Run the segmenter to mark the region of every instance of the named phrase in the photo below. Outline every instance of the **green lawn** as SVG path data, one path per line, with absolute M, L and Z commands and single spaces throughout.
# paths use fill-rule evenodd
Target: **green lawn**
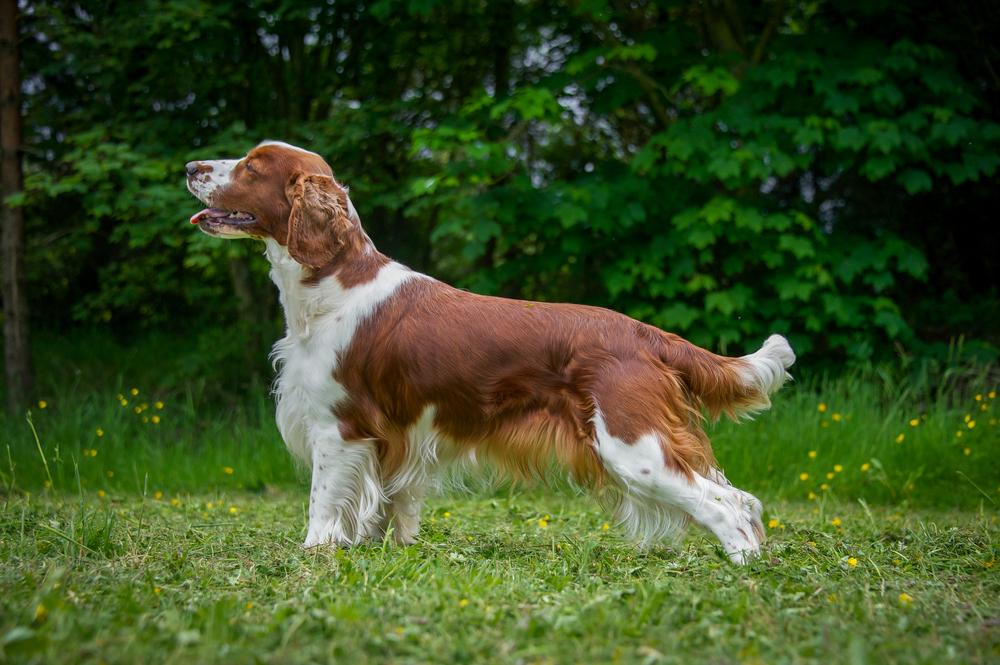
M 305 490 L 256 493 L 134 495 L 8 497 L 0 514 L 0 618 L 4 661 L 17 662 L 388 662 L 988 662 L 1000 659 L 1000 576 L 993 564 L 1000 553 L 1000 529 L 995 512 L 933 512 L 826 502 L 770 504 L 770 539 L 763 559 L 743 569 L 729 565 L 713 542 L 696 532 L 679 544 L 641 551 L 623 539 L 589 499 L 564 492 L 501 491 L 485 498 L 458 492 L 435 499 L 428 508 L 420 544 L 403 548 L 378 543 L 347 550 L 303 551 Z
M 427 506 L 420 544 L 402 548 L 375 543 L 350 550 L 302 551 L 308 487 L 281 444 L 264 384 L 231 391 L 226 381 L 170 381 L 147 356 L 123 356 L 129 380 L 101 373 L 99 365 L 54 364 L 29 415 L 0 417 L 0 662 L 436 662 L 961 662 L 1000 662 L 1000 579 L 995 564 L 1000 548 L 1000 435 L 997 366 L 978 365 L 923 371 L 913 367 L 849 372 L 838 379 L 802 376 L 776 396 L 773 409 L 749 423 L 708 426 L 727 477 L 765 502 L 770 538 L 763 559 L 743 569 L 727 563 L 716 544 L 698 532 L 679 545 L 641 551 L 622 537 L 593 501 L 558 480 L 548 489 L 514 489 L 469 481 L 470 491 L 449 490 Z

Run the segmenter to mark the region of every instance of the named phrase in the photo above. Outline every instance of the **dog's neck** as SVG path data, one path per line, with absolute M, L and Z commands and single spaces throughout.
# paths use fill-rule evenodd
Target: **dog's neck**
M 316 320 L 348 305 L 354 293 L 360 288 L 375 281 L 385 266 L 397 266 L 406 270 L 379 252 L 365 234 L 364 241 L 356 251 L 352 251 L 338 258 L 337 262 L 320 271 L 314 271 L 301 265 L 290 255 L 286 247 L 273 239 L 265 239 L 265 255 L 271 264 L 270 277 L 277 287 L 286 322 L 288 335 L 301 339 L 308 338 L 311 334 Z

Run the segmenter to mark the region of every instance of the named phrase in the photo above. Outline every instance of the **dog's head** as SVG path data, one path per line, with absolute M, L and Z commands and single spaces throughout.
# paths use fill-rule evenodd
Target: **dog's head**
M 187 186 L 190 192 L 208 207 L 189 218 L 206 234 L 222 238 L 270 238 L 287 247 L 289 254 L 302 265 L 316 269 L 329 265 L 356 234 L 362 234 L 359 221 L 345 189 L 334 179 L 329 165 L 317 154 L 285 143 L 268 141 L 260 144 L 241 159 L 196 161 L 186 164 Z

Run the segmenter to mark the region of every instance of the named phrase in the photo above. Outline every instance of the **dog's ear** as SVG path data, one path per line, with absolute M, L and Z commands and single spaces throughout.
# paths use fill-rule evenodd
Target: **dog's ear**
M 346 243 L 346 237 L 351 228 L 351 222 L 348 216 L 348 199 L 346 191 L 330 176 L 315 174 L 295 173 L 286 184 L 286 196 L 291 207 L 288 224 L 287 250 L 298 263 L 313 269 L 318 269 L 330 264 L 334 260 Z

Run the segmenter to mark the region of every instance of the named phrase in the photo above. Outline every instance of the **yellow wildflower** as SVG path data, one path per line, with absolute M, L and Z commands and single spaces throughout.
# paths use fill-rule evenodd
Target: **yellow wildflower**
M 95 433 L 98 438 L 102 438 L 104 435 L 104 431 L 102 428 L 98 427 L 97 429 L 96 427 Z
M 246 610 L 250 610 L 253 609 L 254 605 L 254 603 L 248 601 L 245 606 Z
M 909 425 L 912 427 L 916 427 L 918 426 L 920 422 L 918 418 L 914 418 L 909 421 Z
M 463 608 L 469 605 L 469 600 L 465 598 L 463 598 L 459 600 L 458 605 Z
M 828 472 L 826 475 L 827 480 L 831 480 L 833 479 L 835 474 L 831 472 Z
M 161 419 L 160 420 L 160 416 L 154 414 L 151 418 L 151 422 L 154 424 L 159 424 Z
M 170 505 L 175 507 L 180 506 L 181 501 L 177 498 L 175 497 L 170 500 Z
M 163 495 L 162 491 L 156 490 L 153 495 L 154 500 L 158 501 L 162 499 Z
M 139 395 L 139 391 L 138 389 L 133 387 L 130 391 L 130 394 L 134 397 Z
M 119 392 L 116 396 L 116 400 L 121 401 L 125 399 L 124 395 L 120 393 Z
M 233 468 L 229 466 L 225 466 L 222 470 L 227 475 L 232 475 L 234 474 L 234 470 Z
M 210 510 L 214 508 L 214 503 L 212 502 L 207 502 L 206 505 L 206 509 Z
M 164 403 L 161 401 L 157 401 L 154 403 L 154 407 L 158 410 L 162 410 L 164 407 Z
M 156 595 L 160 595 L 161 591 L 161 588 L 157 586 L 153 588 L 153 593 Z
M 447 511 L 443 513 L 443 517 L 446 518 L 446 519 L 451 517 L 451 513 Z
M 848 565 L 852 568 L 856 567 L 858 563 L 858 560 L 854 557 L 849 557 L 847 561 Z
M 142 410 L 140 406 L 135 406 L 133 409 L 134 413 L 137 414 L 141 414 Z
M 964 418 L 963 419 L 964 422 L 967 423 L 971 420 L 971 414 L 965 414 Z
M 842 465 L 838 464 L 835 464 L 833 468 L 835 473 L 840 473 L 843 469 Z
M 969 420 L 967 423 L 967 427 L 970 429 L 974 429 L 976 425 L 976 421 L 974 420 Z
M 38 403 L 39 410 L 40 409 L 46 409 L 48 405 L 46 401 L 41 399 Z
M 820 488 L 822 491 L 826 491 L 829 489 L 829 485 L 826 483 L 822 483 L 824 484 L 821 484 Z
M 982 395 L 980 394 L 976 394 L 974 398 L 977 401 L 982 401 Z
M 817 456 L 817 451 L 811 449 L 808 453 L 808 457 L 814 460 Z
M 601 527 L 603 531 L 607 531 L 611 528 L 610 527 L 609 523 L 605 522 Z
M 870 469 L 871 464 L 866 462 L 861 465 L 860 470 L 863 472 L 868 472 Z
M 968 456 L 971 455 L 971 448 L 967 447 L 963 449 L 963 451 L 964 455 Z
M 37 622 L 44 621 L 48 614 L 48 610 L 44 604 L 39 603 L 35 609 L 34 617 L 34 621 Z
M 990 391 L 988 394 L 988 396 L 991 400 L 996 398 L 996 391 Z
M 837 527 L 841 526 L 842 523 L 840 518 L 839 517 L 835 517 L 830 522 L 832 526 Z
M 830 416 L 834 422 L 840 422 L 843 416 L 839 413 L 834 413 Z
M 768 527 L 772 529 L 776 528 L 780 525 L 780 521 L 779 520 L 775 518 L 771 518 L 768 523 Z
M 956 438 L 960 438 L 963 436 L 963 432 L 961 430 L 957 430 L 959 431 L 956 431 L 955 436 Z
M 827 405 L 824 403 L 820 403 L 817 407 L 818 412 L 823 413 L 827 412 Z
M 898 445 L 898 443 L 902 443 L 905 439 L 905 435 L 904 433 L 899 433 L 896 438 L 895 436 L 895 441 Z
M 99 489 L 97 493 L 98 497 L 103 498 L 106 496 L 106 492 L 102 489 Z
M 234 506 L 231 506 L 228 511 L 230 514 L 235 515 L 238 513 L 238 509 Z
M 808 494 L 808 499 L 811 500 L 815 500 L 817 497 L 817 495 L 812 491 L 811 490 Z
M 898 599 L 901 604 L 906 605 L 911 604 L 914 600 L 914 598 L 905 592 L 901 592 Z
M 799 480 L 804 482 L 808 480 L 809 478 L 809 474 L 805 472 L 801 472 L 799 476 Z
M 547 527 L 548 526 L 548 522 L 544 519 L 539 519 L 538 522 L 538 526 L 543 529 Z

